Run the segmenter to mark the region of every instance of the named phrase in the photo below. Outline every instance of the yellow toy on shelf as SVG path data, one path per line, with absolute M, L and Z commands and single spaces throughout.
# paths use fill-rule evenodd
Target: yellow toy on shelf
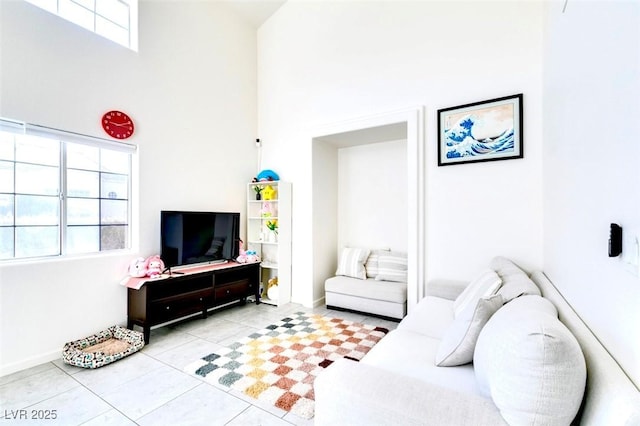
M 273 186 L 269 185 L 266 185 L 263 190 L 262 192 L 262 196 L 263 200 L 275 200 L 276 198 L 276 190 Z

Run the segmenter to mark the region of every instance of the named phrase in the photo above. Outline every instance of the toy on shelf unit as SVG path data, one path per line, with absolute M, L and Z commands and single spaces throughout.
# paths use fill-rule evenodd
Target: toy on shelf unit
M 262 217 L 267 218 L 274 217 L 272 216 L 277 216 L 274 211 L 274 207 L 273 203 L 263 203 L 260 212 Z
M 277 276 L 268 280 L 267 289 L 266 294 L 269 299 L 273 301 L 277 301 L 278 299 L 278 278 Z
M 254 182 L 259 181 L 277 181 L 279 180 L 279 176 L 273 171 L 268 169 L 260 172 L 255 179 Z
M 275 200 L 276 198 L 276 190 L 270 185 L 266 185 L 264 189 L 263 190 L 263 199 L 266 200 Z

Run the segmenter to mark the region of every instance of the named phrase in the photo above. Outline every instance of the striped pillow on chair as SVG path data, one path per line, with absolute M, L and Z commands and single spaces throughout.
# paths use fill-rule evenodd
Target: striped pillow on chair
M 341 252 L 336 273 L 338 275 L 346 276 L 366 280 L 366 272 L 364 264 L 368 257 L 371 250 L 360 248 L 350 248 L 344 247 Z
M 378 260 L 378 273 L 375 280 L 379 281 L 407 282 L 407 257 L 406 253 L 397 252 L 391 251 L 392 252 L 380 253 Z

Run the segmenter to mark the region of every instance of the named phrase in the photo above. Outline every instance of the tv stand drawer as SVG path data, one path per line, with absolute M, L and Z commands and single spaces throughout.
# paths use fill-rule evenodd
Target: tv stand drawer
M 224 302 L 224 301 L 237 299 L 239 298 L 243 299 L 247 297 L 250 288 L 248 279 L 239 280 L 215 286 L 215 297 L 216 303 Z
M 155 323 L 159 323 L 184 316 L 199 312 L 206 312 L 207 307 L 212 305 L 213 299 L 213 287 L 205 290 L 195 291 L 155 300 L 150 303 L 150 312 Z

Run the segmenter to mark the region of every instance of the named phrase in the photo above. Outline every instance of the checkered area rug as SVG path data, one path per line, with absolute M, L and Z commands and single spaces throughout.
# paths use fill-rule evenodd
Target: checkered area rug
M 363 324 L 337 318 L 326 317 L 299 312 L 248 336 L 215 353 L 211 353 L 186 366 L 184 370 L 191 374 L 202 377 L 208 382 L 217 383 L 242 392 L 258 400 L 263 401 L 307 419 L 312 418 L 314 411 L 314 396 L 313 383 L 316 376 L 325 368 L 338 358 L 343 357 L 358 361 L 383 337 L 388 333 L 387 329 Z

